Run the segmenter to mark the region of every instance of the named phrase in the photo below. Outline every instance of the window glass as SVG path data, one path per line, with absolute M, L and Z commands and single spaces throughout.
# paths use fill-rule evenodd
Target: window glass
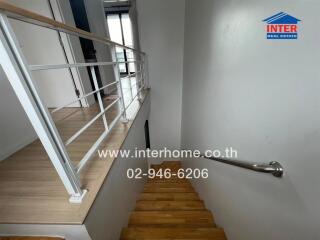
M 111 14 L 107 16 L 107 21 L 111 40 L 120 44 L 128 46 L 133 48 L 133 38 L 131 20 L 130 22 L 129 14 L 125 14 L 121 13 L 123 14 Z M 128 50 L 124 50 L 124 49 L 120 47 L 116 47 L 116 53 L 118 61 L 133 61 L 134 59 L 134 55 L 132 51 Z M 121 74 L 122 73 L 127 73 L 127 71 L 134 72 L 136 71 L 135 65 L 134 63 L 130 63 L 128 64 L 120 64 L 119 66 Z M 122 30 L 123 32 L 123 37 L 122 34 Z

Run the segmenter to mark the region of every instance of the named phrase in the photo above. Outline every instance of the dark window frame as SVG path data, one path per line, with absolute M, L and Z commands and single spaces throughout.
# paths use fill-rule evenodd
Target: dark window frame
M 106 10 L 105 12 L 106 18 L 110 15 L 118 15 L 119 17 L 121 30 L 122 40 L 122 44 L 125 45 L 124 33 L 123 29 L 122 16 L 124 14 L 128 14 L 129 16 L 129 10 L 115 10 L 117 11 L 110 10 Z M 120 73 L 122 76 L 127 75 L 129 74 L 129 63 L 125 63 L 126 72 L 120 72 Z M 124 59 L 124 61 L 128 61 L 127 52 L 127 50 L 125 49 L 123 49 Z M 130 70 L 130 74 L 131 74 L 136 73 L 131 71 Z

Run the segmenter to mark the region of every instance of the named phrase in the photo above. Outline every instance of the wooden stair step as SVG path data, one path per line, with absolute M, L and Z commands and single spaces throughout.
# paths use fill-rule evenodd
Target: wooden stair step
M 154 175 L 156 176 L 154 177 L 159 177 L 159 173 L 160 174 L 164 175 L 166 170 L 167 169 L 169 168 L 153 168 L 155 171 Z M 177 178 L 178 176 L 178 172 L 180 168 L 175 169 L 174 167 L 174 169 L 170 168 L 171 177 L 175 177 Z M 161 171 L 159 170 L 161 169 Z
M 151 201 L 155 201 L 159 200 L 160 201 L 162 200 L 167 201 L 182 200 L 186 201 L 191 200 L 189 201 L 197 200 L 201 200 L 196 192 L 184 193 L 179 193 L 173 192 L 171 193 L 142 193 L 139 198 L 139 200 Z
M 181 161 L 165 161 L 160 164 L 153 164 L 150 166 L 176 166 L 180 167 L 182 166 Z
M 172 176 L 172 174 L 170 178 L 159 177 L 149 178 L 148 179 L 147 183 L 148 182 L 162 182 L 160 181 L 169 182 L 188 182 L 190 181 L 185 178 L 180 178 L 177 176 Z
M 191 184 L 189 183 L 185 184 L 175 183 L 147 183 L 144 188 L 144 192 L 194 192 L 194 190 Z
M 181 161 L 179 160 L 175 160 L 177 161 L 163 161 L 162 164 L 180 164 L 181 166 Z
M 205 207 L 203 201 L 199 200 L 195 201 L 137 201 L 137 202 L 135 210 L 138 211 L 149 211 L 162 210 L 166 211 L 171 210 L 205 210 Z
M 159 178 L 161 177 L 148 178 L 148 181 L 146 182 L 158 182 L 156 181 L 162 182 L 160 181 L 167 182 L 177 182 L 186 183 L 190 183 L 189 179 L 184 178 L 180 178 L 177 176 L 172 176 L 172 174 L 170 178 L 163 178 L 165 177 Z
M 175 169 L 182 168 L 182 166 L 177 164 L 164 164 L 160 165 L 151 165 L 151 168 L 158 168 L 156 169 L 163 168 L 163 169 L 168 168 Z
M 188 226 L 193 227 L 214 227 L 215 225 L 213 217 L 210 211 L 204 210 L 198 210 L 196 211 L 134 211 L 131 215 L 129 221 L 129 226 L 164 226 L 162 227 L 169 226 L 177 226 L 184 227 Z
M 179 192 L 180 193 L 189 193 L 196 192 L 192 189 L 190 188 L 179 187 L 181 188 L 176 187 L 178 188 L 146 188 L 144 189 L 144 193 L 171 193 L 171 192 L 175 193 Z
M 135 211 L 131 213 L 128 226 L 122 230 L 121 240 L 227 240 L 223 230 L 216 227 L 213 215 L 205 207 L 204 203 L 199 197 L 197 193 L 188 179 L 181 179 L 176 176 L 173 176 L 169 179 L 158 177 L 148 179 L 143 191 L 136 204 Z M 170 169 L 171 173 L 176 172 L 181 168 L 181 162 L 173 162 L 171 161 L 160 164 L 151 166 L 156 170 Z
M 160 169 L 165 170 L 165 169 L 178 170 L 183 167 L 180 165 L 182 164 L 162 164 L 160 165 L 151 165 L 151 168 L 158 170 Z
M 193 190 L 192 184 L 189 182 L 149 182 L 145 184 L 145 188 L 150 188 L 154 187 L 161 188 L 178 188 L 176 187 L 192 188 Z
M 185 240 L 190 239 L 195 240 L 227 240 L 223 230 L 218 228 L 165 228 L 143 227 L 129 227 L 122 230 L 121 240 L 180 240 Z
M 186 183 L 190 184 L 191 183 L 186 180 L 182 179 L 162 179 L 158 178 L 160 179 L 148 179 L 146 183 L 146 184 L 150 184 L 152 183 L 157 184 L 155 183 L 171 184 L 188 184 Z

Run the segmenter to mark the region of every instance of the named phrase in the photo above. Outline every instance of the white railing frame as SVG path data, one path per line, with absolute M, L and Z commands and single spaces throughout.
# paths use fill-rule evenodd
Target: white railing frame
M 114 75 L 117 82 L 118 80 L 119 84 L 117 86 L 117 91 L 120 96 L 121 100 L 120 111 L 121 109 L 122 114 L 121 121 L 124 123 L 128 122 L 128 117 L 127 119 L 124 97 L 122 83 L 121 75 L 120 70 L 120 65 L 119 67 L 120 62 L 117 57 L 116 52 L 116 48 L 117 47 L 113 46 L 111 48 L 111 54 L 113 62 L 117 62 L 117 65 L 114 65 Z
M 82 96 L 74 100 L 73 101 L 63 105 L 63 106 L 58 107 L 51 111 L 51 113 L 54 113 L 68 106 L 69 106 L 74 103 L 78 102 L 78 101 L 88 97 L 92 95 L 97 92 L 107 88 L 116 84 L 118 84 L 118 81 L 115 81 L 115 82 L 108 84 L 96 90 Z
M 126 111 L 136 97 L 145 87 L 144 71 L 145 67 L 145 53 L 139 51 L 133 48 L 119 44 L 110 40 L 58 22 L 40 15 L 21 9 L 6 3 L 0 3 L 0 62 L 9 81 L 30 121 L 45 149 L 70 197 L 70 202 L 75 203 L 81 203 L 87 191 L 81 188 L 81 184 L 78 175 L 95 153 L 100 144 L 106 139 L 119 120 L 123 122 L 128 122 Z M 64 143 L 61 138 L 50 113 L 41 98 L 32 75 L 32 71 L 41 71 L 57 69 L 64 69 L 79 68 L 89 66 L 93 80 L 95 89 L 91 92 L 79 97 L 72 102 L 56 108 L 51 112 L 52 114 L 78 101 L 95 94 L 97 95 L 100 112 Z M 79 63 L 69 64 L 41 65 L 28 65 L 20 47 L 16 36 L 8 18 L 13 18 L 28 23 L 51 29 L 60 32 L 96 41 L 110 46 L 112 55 L 112 62 Z M 73 166 L 66 148 L 66 146 L 73 142 L 101 116 L 105 129 L 101 135 L 87 152 L 76 167 Z M 119 65 L 125 63 L 134 63 L 136 67 L 135 73 L 127 76 L 130 82 L 129 86 L 131 87 L 131 76 L 136 76 L 137 93 L 134 98 L 131 91 L 131 100 L 127 107 L 125 105 Z M 96 66 L 112 66 L 115 74 L 115 81 L 104 86 L 98 87 L 97 79 L 94 68 Z M 119 97 L 105 108 L 103 100 L 100 92 L 108 87 L 117 84 L 118 93 Z M 134 57 L 132 61 L 119 61 L 116 56 L 116 46 L 132 51 Z M 106 114 L 108 110 L 120 101 L 120 114 L 108 125 Z M 138 88 L 141 81 L 142 87 Z M 139 64 L 139 73 L 137 66 Z
M 131 98 L 133 98 L 132 81 L 132 76 L 133 76 L 137 75 L 135 73 L 131 74 L 131 71 L 130 64 L 128 64 L 128 75 L 129 85 L 129 89 L 131 94 Z
M 92 146 L 79 163 L 76 169 L 76 173 L 80 173 L 88 162 L 92 157 L 92 156 L 96 151 L 97 149 L 104 140 L 105 139 L 106 139 L 121 117 L 122 117 L 123 113 L 124 112 L 120 112 L 116 118 L 112 121 L 109 128 L 111 130 L 103 132 L 96 142 L 92 145 Z
M 0 48 L 1 56 L 0 60 L 4 71 L 28 117 L 44 147 L 65 187 L 70 196 L 70 202 L 81 202 L 86 192 L 81 189 L 79 179 L 74 170 L 66 149 L 51 117 L 40 96 L 37 91 L 30 71 L 27 66 L 26 60 L 21 50 L 17 39 L 14 33 L 10 23 L 6 15 L 0 14 L 1 36 L 0 35 L 1 43 Z
M 30 65 L 29 67 L 31 71 L 37 71 L 54 69 L 73 68 L 83 67 L 100 66 L 106 66 L 128 63 L 141 62 L 139 61 L 125 61 L 121 62 L 103 62 L 85 63 L 66 64 L 56 64 L 38 65 Z
M 112 107 L 121 99 L 119 98 L 118 98 L 115 100 L 110 104 L 101 112 L 98 114 L 88 122 L 77 132 L 65 142 L 66 147 L 67 146 L 69 145 L 76 139 L 86 130 L 97 120 L 102 116 Z
M 105 131 L 108 131 L 109 129 L 105 114 L 104 113 L 104 107 L 102 98 L 101 93 L 102 90 L 101 90 L 96 93 L 96 94 L 98 101 L 99 106 L 101 114 L 102 114 L 103 124 L 104 122 Z M 97 79 L 94 66 L 91 66 L 90 69 L 92 78 L 94 85 L 95 90 L 98 90 L 99 88 Z

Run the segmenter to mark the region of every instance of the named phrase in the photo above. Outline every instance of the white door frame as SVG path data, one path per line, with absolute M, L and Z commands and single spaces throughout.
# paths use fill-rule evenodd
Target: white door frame
M 69 64 L 77 63 L 74 52 L 74 50 L 70 41 L 70 36 L 67 34 L 60 32 L 59 33 L 59 34 L 61 38 L 65 54 L 66 60 Z M 70 73 L 74 83 L 76 89 L 74 90 L 78 91 L 78 95 L 82 96 L 85 95 L 85 92 L 80 73 L 77 68 L 70 68 Z M 48 4 L 51 6 L 54 16 L 53 15 L 54 20 L 59 21 L 65 23 L 65 20 L 61 10 L 60 2 L 57 0 L 48 0 Z M 87 98 L 84 98 L 80 100 L 81 104 L 83 107 L 87 107 L 90 105 Z

